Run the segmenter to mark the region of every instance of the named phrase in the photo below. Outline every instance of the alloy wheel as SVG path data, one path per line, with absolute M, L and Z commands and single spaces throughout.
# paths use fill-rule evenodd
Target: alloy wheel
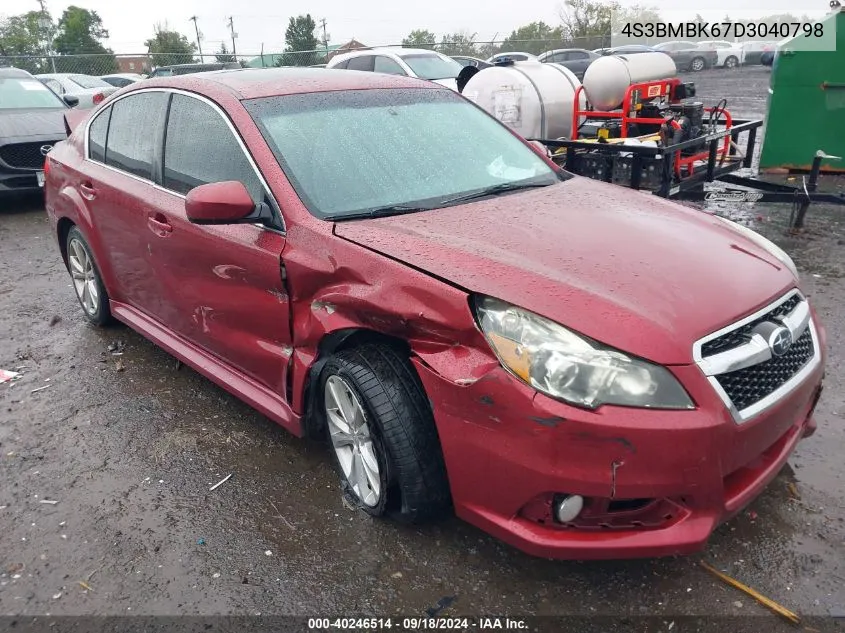
M 75 290 L 84 310 L 90 315 L 96 314 L 99 308 L 100 300 L 96 274 L 91 256 L 84 244 L 76 238 L 72 238 L 69 244 L 68 255 L 70 270 Z
M 378 505 L 382 492 L 380 468 L 373 439 L 364 410 L 355 394 L 347 383 L 340 376 L 332 375 L 326 380 L 324 398 L 329 433 L 331 441 L 343 474 L 352 490 L 361 502 L 370 507 Z
M 705 66 L 705 62 L 701 58 L 697 58 L 692 61 L 691 67 L 693 71 L 697 72 L 703 70 Z

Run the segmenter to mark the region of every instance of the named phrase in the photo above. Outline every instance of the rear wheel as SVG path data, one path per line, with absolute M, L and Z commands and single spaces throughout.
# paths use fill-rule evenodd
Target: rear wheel
M 705 69 L 706 65 L 705 59 L 701 57 L 696 57 L 691 61 L 690 65 L 690 69 L 694 72 L 699 72 Z
M 738 58 L 734 56 L 729 56 L 726 60 L 724 66 L 729 69 L 736 68 L 739 64 Z
M 357 507 L 374 516 L 390 515 L 403 521 L 416 522 L 436 517 L 444 513 L 450 505 L 449 487 L 437 433 L 430 407 L 418 377 L 408 360 L 388 345 L 369 344 L 361 347 L 342 351 L 327 361 L 320 378 L 323 410 L 327 432 L 345 496 Z
M 85 316 L 92 323 L 101 327 L 111 320 L 109 298 L 90 248 L 80 230 L 75 226 L 68 231 L 66 243 L 66 249 L 68 261 L 68 267 L 76 294 Z

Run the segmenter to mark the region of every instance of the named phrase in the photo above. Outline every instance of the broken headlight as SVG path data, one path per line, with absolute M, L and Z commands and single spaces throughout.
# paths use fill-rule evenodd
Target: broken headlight
M 594 409 L 604 404 L 665 409 L 692 409 L 694 405 L 685 390 L 666 368 L 630 356 L 575 333 L 548 319 L 490 297 L 477 297 L 475 304 L 479 325 L 503 366 L 530 386 L 547 395 L 574 405 Z

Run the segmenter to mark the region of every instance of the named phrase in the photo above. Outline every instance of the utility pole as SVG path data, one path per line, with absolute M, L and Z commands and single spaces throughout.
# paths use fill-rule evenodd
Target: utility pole
M 201 45 L 201 36 L 198 28 L 197 17 L 196 15 L 189 18 L 189 21 L 193 21 L 194 23 L 197 41 L 198 51 L 200 58 L 201 64 L 204 60 Z
M 323 34 L 323 39 L 324 45 L 326 52 L 326 56 L 328 56 L 329 49 L 328 48 L 328 37 L 326 33 L 326 20 L 324 17 L 321 21 L 322 28 Z
M 236 49 L 235 40 L 237 36 L 234 30 L 233 19 L 230 15 L 228 22 L 229 27 L 232 40 L 232 53 L 236 60 Z
M 37 0 L 40 6 L 42 16 L 38 21 L 39 27 L 45 30 L 47 34 L 48 50 L 47 50 L 50 60 L 53 73 L 56 73 L 55 59 L 53 53 L 52 28 L 52 22 L 48 17 L 45 0 Z

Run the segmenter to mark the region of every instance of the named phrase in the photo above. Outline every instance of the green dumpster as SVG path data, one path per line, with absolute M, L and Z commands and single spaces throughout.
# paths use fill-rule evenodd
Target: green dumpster
M 845 6 L 828 15 L 821 23 L 826 32 L 835 28 L 836 36 L 836 51 L 805 50 L 807 44 L 802 35 L 782 43 L 775 58 L 770 85 L 768 109 L 765 125 L 765 135 L 760 160 L 760 171 L 768 171 L 786 169 L 792 171 L 809 171 L 817 150 L 831 156 L 842 157 L 842 160 L 824 159 L 820 170 L 830 172 L 845 172 Z

